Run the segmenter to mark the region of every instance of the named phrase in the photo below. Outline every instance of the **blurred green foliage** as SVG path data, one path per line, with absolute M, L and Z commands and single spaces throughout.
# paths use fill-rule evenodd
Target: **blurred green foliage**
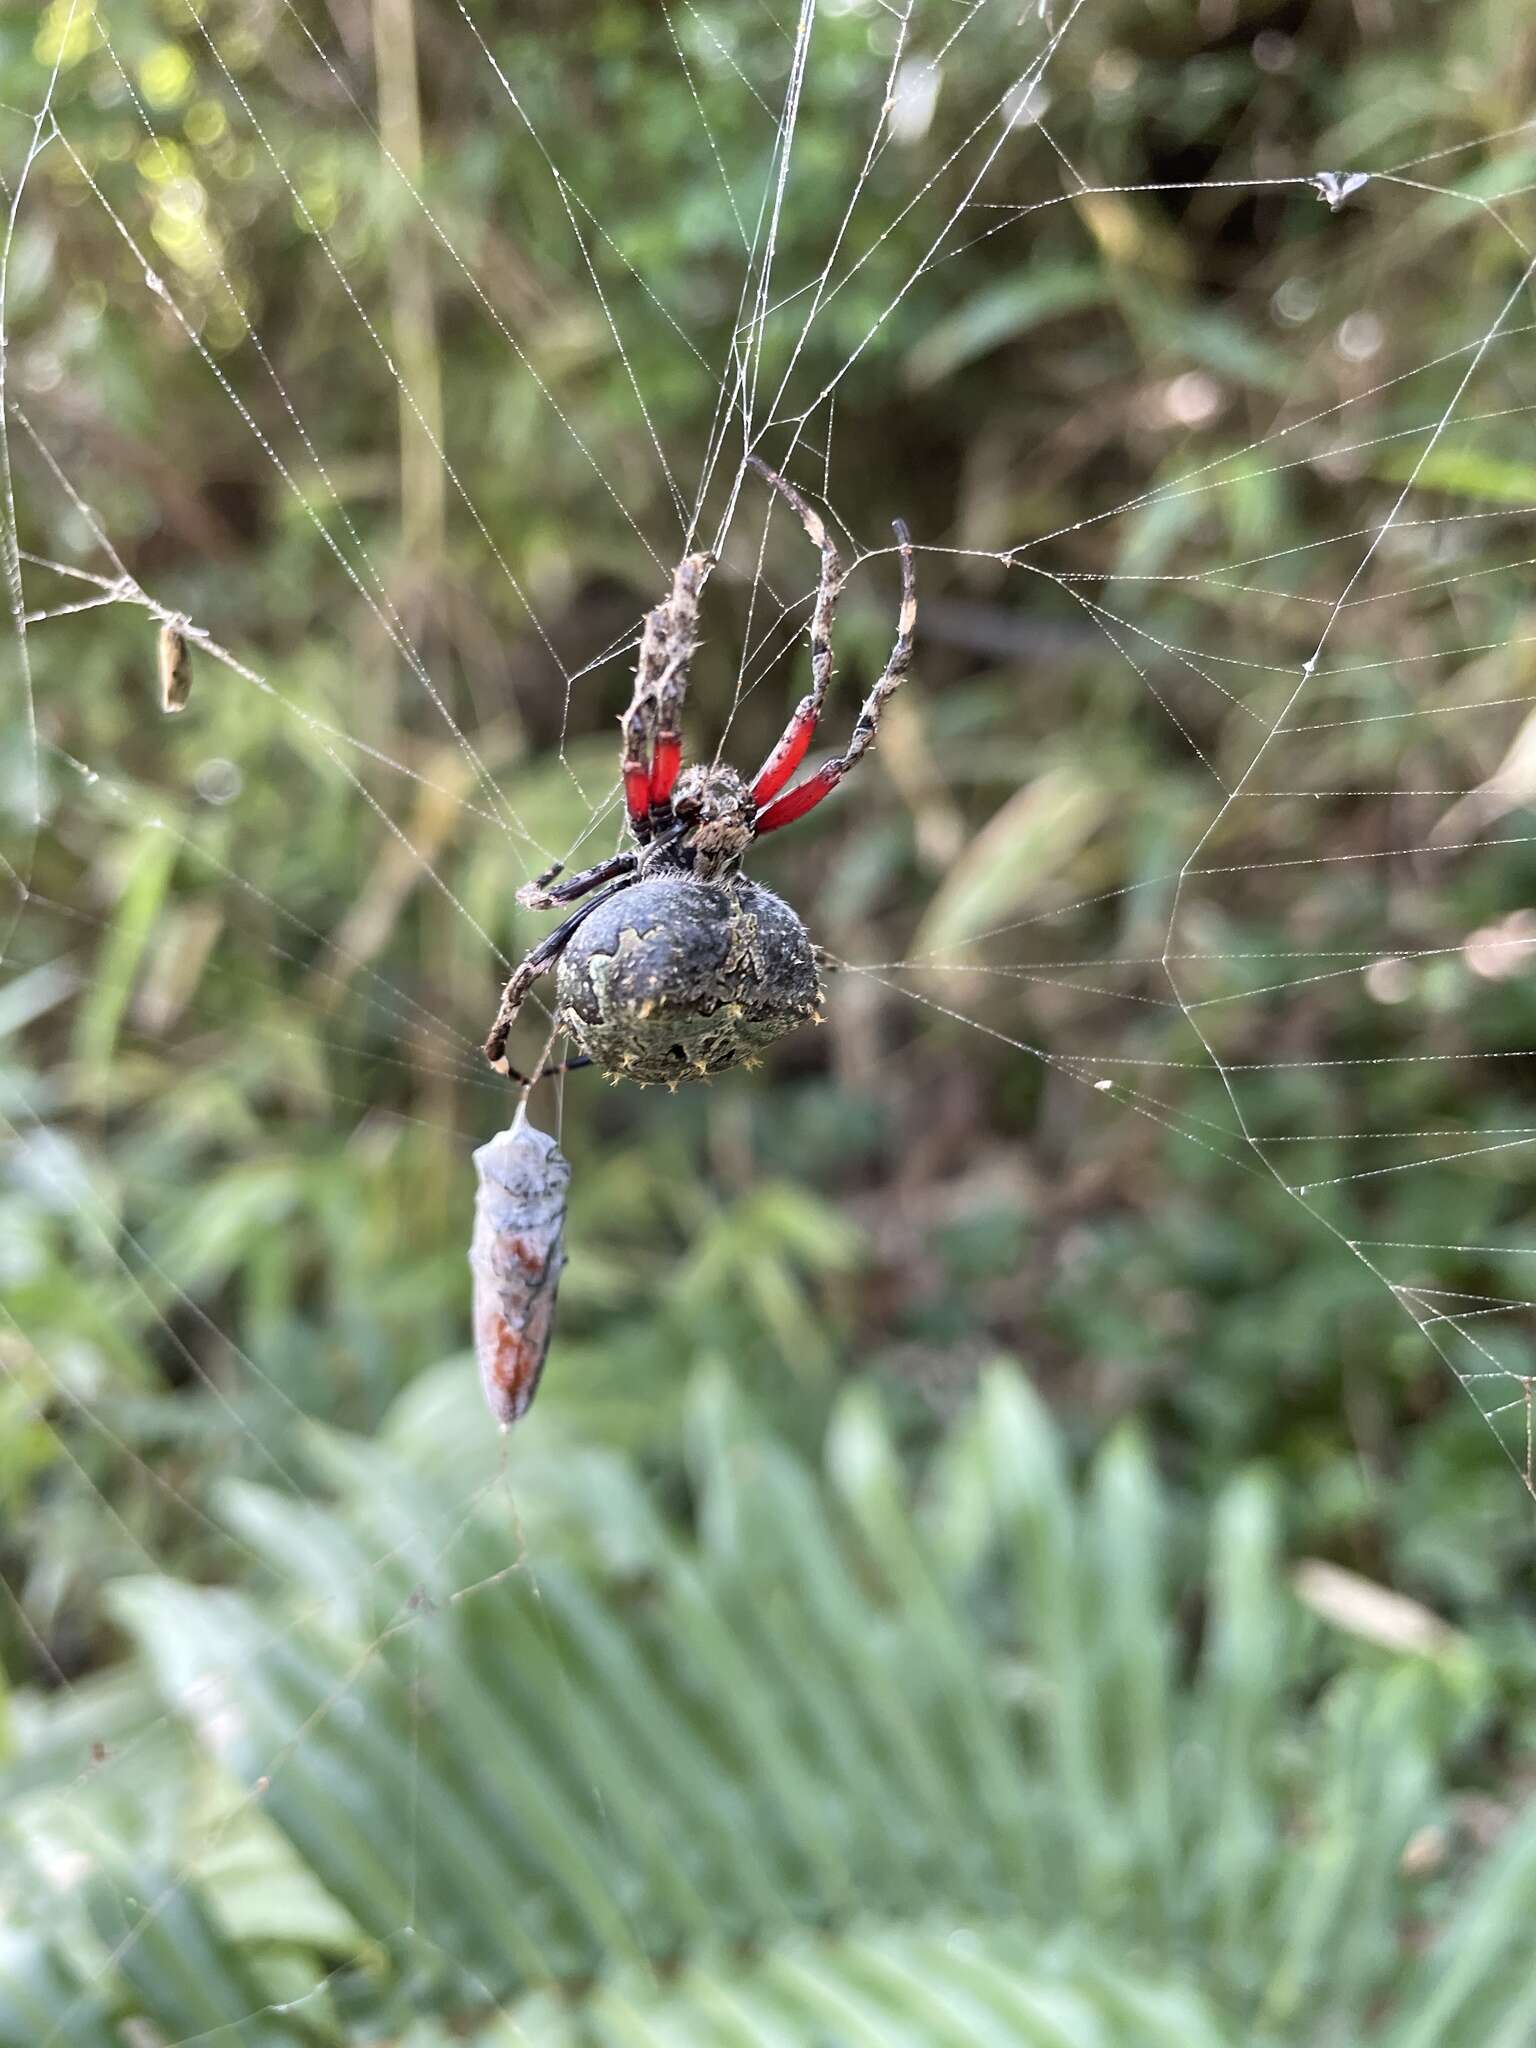
M 314 1428 L 302 1450 L 319 1497 L 299 1511 L 281 1488 L 228 1480 L 216 1509 L 286 1595 L 240 1594 L 157 1575 L 124 1579 L 112 1599 L 139 1652 L 125 1677 L 83 1687 L 11 1793 L 18 1861 L 38 1875 L 78 1870 L 69 1909 L 0 1946 L 0 2043 L 108 2043 L 124 2011 L 177 2038 L 283 2043 L 932 2041 L 1189 2048 L 1370 2039 L 1399 2048 L 1520 2041 L 1536 2015 L 1524 1933 L 1536 1896 L 1536 1829 L 1527 1813 L 1472 1881 L 1474 1836 L 1443 1788 L 1437 1758 L 1478 1713 L 1487 1671 L 1466 1639 L 1342 1672 L 1284 1585 L 1274 1488 L 1252 1473 L 1232 1478 L 1182 1560 L 1204 1589 L 1198 1630 L 1169 1602 L 1167 1505 L 1139 1438 L 1117 1433 L 1076 1495 L 1056 1427 L 1016 1373 L 995 1370 L 912 1489 L 878 1402 L 855 1388 L 837 1402 L 816 1471 L 762 1429 L 718 1375 L 696 1382 L 683 1417 L 692 1534 L 662 1517 L 623 1459 L 589 1447 L 520 1471 L 515 1507 L 450 1373 L 419 1382 L 373 1442 Z M 111 1725 L 114 1741 L 81 1776 L 80 1736 Z M 525 1529 L 531 1559 L 506 1569 L 509 1516 Z M 1436 1926 L 1420 1957 L 1404 1931 Z
M 1445 836 L 1492 843 L 1480 856 L 1387 859 L 1457 819 L 1453 795 L 1518 766 L 1530 612 L 1521 581 L 1536 469 L 1520 363 L 1493 350 L 1453 429 L 1419 458 L 1521 268 L 1530 62 L 1506 7 L 1157 5 L 975 10 L 915 9 L 912 50 L 940 63 L 934 100 L 863 166 L 897 32 L 891 10 L 849 2 L 818 14 L 781 217 L 761 373 L 792 417 L 838 377 L 797 458 L 865 549 L 902 513 L 921 543 L 921 659 L 871 769 L 757 865 L 843 959 L 827 1031 L 787 1041 L 767 1072 L 668 1099 L 572 1078 L 557 1112 L 575 1172 L 568 1272 L 538 1426 L 685 1517 L 690 1386 L 723 1366 L 780 1441 L 813 1455 L 853 1376 L 878 1382 L 903 1458 L 932 1451 L 997 1353 L 1022 1358 L 1079 1458 L 1133 1413 L 1171 1487 L 1169 1585 L 1197 1603 L 1194 1529 L 1257 1459 L 1285 1540 L 1423 1599 L 1474 1644 L 1476 1708 L 1366 1679 L 1331 1736 L 1275 1685 L 1263 1704 L 1285 1759 L 1331 1741 L 1372 1752 L 1337 1782 L 1339 1840 L 1368 1812 L 1381 1881 L 1438 1778 L 1497 1802 L 1530 1726 L 1532 1522 L 1518 1382 L 1455 1376 L 1528 1361 L 1520 1319 L 1431 1334 L 1339 1238 L 1479 1249 L 1382 1266 L 1387 1280 L 1504 1301 L 1529 1294 L 1525 1150 L 1483 1150 L 1528 1125 L 1528 981 L 1477 966 L 1467 933 L 1518 933 L 1536 878 L 1523 795 Z M 41 746 L 7 746 L 0 784 L 5 858 L 20 877 L 1 981 L 0 1654 L 24 1765 L 59 1713 L 74 1749 L 153 1713 L 155 1633 L 118 1584 L 152 1570 L 180 1616 L 229 1582 L 244 1625 L 304 1578 L 221 1509 L 240 1487 L 308 1499 L 315 1425 L 361 1441 L 431 1388 L 483 1430 L 465 1342 L 471 1151 L 508 1111 L 475 1053 L 509 958 L 544 927 L 512 906 L 516 884 L 582 839 L 612 782 L 631 631 L 682 543 L 674 503 L 702 474 L 794 46 L 772 9 L 707 0 L 674 13 L 625 0 L 508 10 L 121 4 L 99 17 L 58 0 L 0 18 L 0 163 L 15 210 L 5 275 L 7 433 L 28 607 L 52 612 L 84 593 L 54 562 L 112 576 L 93 519 L 154 602 L 186 614 L 263 679 L 259 689 L 201 656 L 188 712 L 159 721 L 151 619 L 121 602 L 32 625 L 23 643 Z M 758 759 L 802 686 L 801 655 L 761 602 L 810 592 L 803 538 L 744 523 L 717 578 L 690 710 L 697 743 Z M 1269 1940 L 1370 2004 L 1402 1909 L 1392 1904 L 1346 1967 L 1282 1914 L 1208 1963 L 1212 2029 L 1275 1998 L 1276 2039 L 1306 2005 Z M 209 1876 L 186 1939 L 235 1913 L 208 1866 L 222 1798 L 158 1722 L 165 1811 L 111 1821 Z M 1411 478 L 1410 514 L 1337 619 L 1296 736 L 1201 837 L 1285 704 L 1364 543 Z M 282 1864 L 305 1914 L 277 1944 L 327 1968 L 402 1921 Z M 850 583 L 837 635 L 844 708 L 883 659 L 895 582 L 876 560 Z M 938 1830 L 897 1872 L 937 1868 L 942 1910 L 994 1912 L 996 1871 Z M 971 193 L 1004 86 L 1057 29 L 1045 104 Z M 983 1720 L 1031 1678 L 982 1624 L 967 1663 Z M 1410 164 L 1452 151 L 1331 211 L 1303 180 L 1331 166 Z M 1394 1744 L 1424 1773 L 1401 1809 L 1371 1789 Z M 841 229 L 843 256 L 791 367 L 795 321 Z M 1102 2001 L 1104 1978 L 1066 1941 L 1061 1997 Z M 348 1542 L 349 1490 L 315 1512 L 319 1555 Z M 403 1639 L 410 1658 L 470 1656 L 433 1622 Z M 1252 1821 L 1269 1855 L 1293 1851 L 1283 1800 Z M 532 1552 L 539 1575 L 568 1567 L 558 1518 Z M 435 1936 L 464 1967 L 489 1967 L 464 1926 Z M 436 1964 L 380 1958 L 389 1997 Z M 398 1804 L 399 1764 L 381 1757 L 366 1796 Z M 628 1917 L 641 1879 L 617 1859 L 605 1879 Z M 1262 1150 L 1244 1146 L 1198 1021 Z M 279 1981 L 236 1957 L 230 1998 Z M 779 1874 L 806 1922 L 833 1907 Z M 1505 1997 L 1497 1958 L 1466 1997 Z M 874 1982 L 875 1951 L 828 1965 Z M 170 2039 L 216 2020 L 162 2011 Z M 581 1969 L 615 1959 L 590 1926 Z M 518 1501 L 540 1467 L 513 1452 Z

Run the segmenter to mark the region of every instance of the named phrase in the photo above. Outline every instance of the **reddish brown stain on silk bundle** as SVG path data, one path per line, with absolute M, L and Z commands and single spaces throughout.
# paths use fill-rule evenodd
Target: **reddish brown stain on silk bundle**
M 570 1169 L 552 1137 L 531 1127 L 521 1106 L 512 1126 L 474 1153 L 479 1185 L 470 1260 L 474 1289 L 474 1340 L 485 1396 L 497 1421 L 506 1426 L 526 1413 L 537 1389 L 552 1336 L 558 1283 L 564 1263 L 563 1230 Z

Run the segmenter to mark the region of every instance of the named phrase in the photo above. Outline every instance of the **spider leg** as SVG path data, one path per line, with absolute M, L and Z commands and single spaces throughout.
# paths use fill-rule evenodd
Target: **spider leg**
M 906 676 L 910 665 L 917 611 L 914 553 L 909 532 L 903 521 L 894 523 L 901 558 L 902 594 L 897 636 L 885 669 L 869 692 L 860 711 L 847 750 L 818 769 L 804 781 L 758 811 L 753 825 L 759 835 L 792 823 L 823 801 L 874 743 L 885 704 Z
M 635 838 L 643 844 L 651 837 L 657 821 L 652 812 L 667 814 L 682 755 L 682 716 L 692 657 L 697 645 L 697 615 L 702 587 L 716 559 L 707 552 L 685 556 L 676 569 L 670 597 L 647 615 L 643 628 L 631 704 L 622 718 L 621 774 L 629 823 Z
M 602 884 L 618 877 L 632 874 L 638 865 L 638 856 L 632 852 L 623 852 L 553 886 L 549 886 L 561 871 L 559 863 L 520 887 L 516 893 L 516 901 L 525 908 L 541 910 L 576 900 Z
M 526 1089 L 531 1089 L 537 1082 L 590 1066 L 594 1062 L 588 1054 L 545 1065 L 531 1078 L 506 1062 L 504 1071 L 507 1077 Z
M 506 1059 L 506 1043 L 518 1014 L 534 984 L 553 967 L 578 927 L 598 906 L 632 884 L 628 874 L 594 896 L 549 933 L 526 955 L 505 984 L 495 1021 L 484 1043 L 484 1053 L 491 1066 L 505 1075 L 513 1073 Z
M 757 805 L 763 806 L 783 788 L 805 757 L 823 708 L 832 673 L 831 633 L 836 604 L 846 578 L 843 563 L 820 515 L 799 490 L 753 454 L 747 454 L 746 462 L 790 504 L 822 558 L 821 575 L 809 628 L 812 656 L 812 688 L 797 706 L 781 738 L 765 760 L 750 788 Z

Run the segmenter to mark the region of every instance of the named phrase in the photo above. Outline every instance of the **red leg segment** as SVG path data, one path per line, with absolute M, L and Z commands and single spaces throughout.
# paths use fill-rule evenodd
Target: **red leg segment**
M 668 804 L 680 769 L 683 748 L 681 736 L 661 733 L 655 742 L 649 782 L 648 799 L 651 807 L 657 808 Z
M 623 765 L 622 774 L 627 814 L 630 822 L 640 836 L 647 836 L 638 829 L 647 824 L 650 801 L 650 771 L 642 761 L 638 766 L 626 761 Z
M 782 795 L 757 814 L 754 829 L 758 836 L 794 822 L 818 805 L 838 784 L 847 770 L 843 759 L 836 759 L 827 763 L 795 788 Z
M 807 696 L 800 703 L 781 737 L 765 760 L 751 786 L 751 795 L 758 806 L 765 806 L 785 786 L 804 759 L 817 726 L 817 705 L 814 696 Z

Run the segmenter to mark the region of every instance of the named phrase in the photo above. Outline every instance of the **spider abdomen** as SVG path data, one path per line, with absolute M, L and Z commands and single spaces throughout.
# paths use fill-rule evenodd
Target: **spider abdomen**
M 749 1059 L 790 1029 L 820 1014 L 822 992 L 812 943 L 801 919 L 781 898 L 740 875 L 706 884 L 684 874 L 652 876 L 620 891 L 582 921 L 560 958 L 557 983 L 560 1023 L 585 1053 L 612 1076 L 644 1083 L 704 1076 Z

